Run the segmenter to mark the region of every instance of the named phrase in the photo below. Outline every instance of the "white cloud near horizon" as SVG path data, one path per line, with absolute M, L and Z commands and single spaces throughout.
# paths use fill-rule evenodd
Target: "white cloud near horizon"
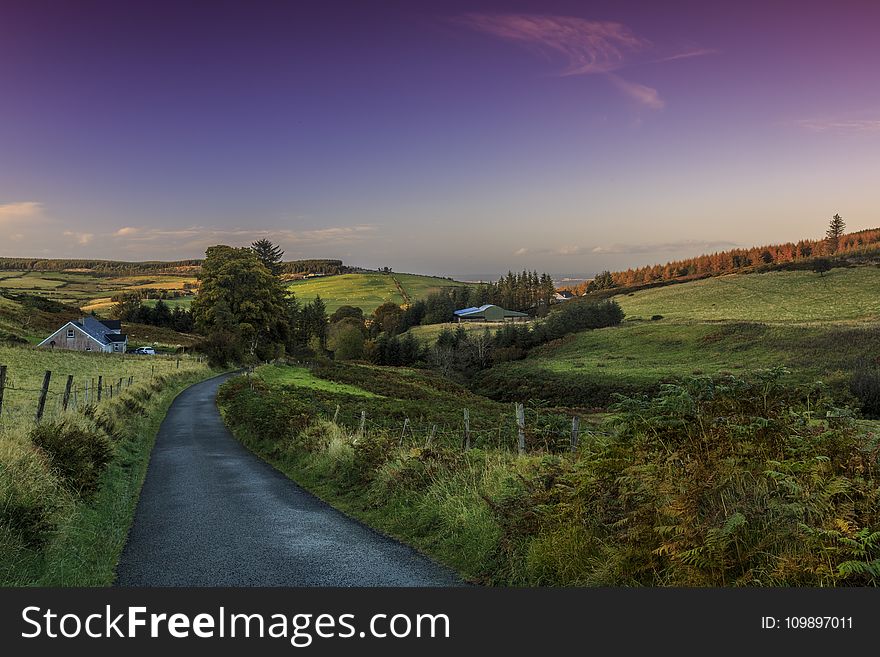
M 371 224 L 359 224 L 349 226 L 336 226 L 300 230 L 284 229 L 222 228 L 196 225 L 183 228 L 171 228 L 136 226 L 125 226 L 115 231 L 112 235 L 115 242 L 121 247 L 130 251 L 145 247 L 166 249 L 175 252 L 192 252 L 196 250 L 202 251 L 209 246 L 225 243 L 235 246 L 245 246 L 264 237 L 277 243 L 284 249 L 314 246 L 339 246 L 360 242 L 371 238 L 377 234 L 378 226 Z
M 593 246 L 569 245 L 553 248 L 528 249 L 524 247 L 517 250 L 512 254 L 516 256 L 537 255 L 562 256 L 560 257 L 573 256 L 667 253 L 681 251 L 686 249 L 692 251 L 693 256 L 710 252 L 738 248 L 740 244 L 729 241 L 715 241 L 680 240 L 660 243 L 625 244 L 617 244 Z
M 627 26 L 617 22 L 593 21 L 577 17 L 549 15 L 468 13 L 456 18 L 457 22 L 477 31 L 521 45 L 550 61 L 561 59 L 564 65 L 557 75 L 568 76 L 604 74 L 623 95 L 642 106 L 656 111 L 666 106 L 657 89 L 626 80 L 612 73 L 625 67 L 640 63 L 657 63 L 715 54 L 719 51 L 710 48 L 692 47 L 658 58 L 645 60 L 643 55 L 657 50 L 652 42 L 636 34 Z
M 14 221 L 29 220 L 41 217 L 43 213 L 43 207 L 42 203 L 34 201 L 27 201 L 25 202 L 0 203 L 0 224 L 11 223 Z
M 93 233 L 86 232 L 64 231 L 63 235 L 72 238 L 75 242 L 81 246 L 85 246 L 91 243 L 94 237 Z

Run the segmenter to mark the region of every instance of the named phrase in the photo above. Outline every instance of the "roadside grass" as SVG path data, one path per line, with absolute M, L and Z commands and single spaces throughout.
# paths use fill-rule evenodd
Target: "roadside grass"
M 606 425 L 584 436 L 576 453 L 554 446 L 533 446 L 522 456 L 508 447 L 464 450 L 459 444 L 400 441 L 398 432 L 369 426 L 365 432 L 325 420 L 311 402 L 259 381 L 236 378 L 222 385 L 218 400 L 224 419 L 243 444 L 301 485 L 343 511 L 457 569 L 466 579 L 483 584 L 510 586 L 799 586 L 876 585 L 876 564 L 880 551 L 874 531 L 878 518 L 875 487 L 877 434 L 843 416 L 825 416 L 835 408 L 811 392 L 808 404 L 800 391 L 783 384 L 784 373 L 778 369 L 752 373 L 746 377 L 692 378 L 649 399 L 638 397 L 621 400 Z
M 77 426 L 97 437 L 107 431 L 113 448 L 112 460 L 100 476 L 97 491 L 93 496 L 84 497 L 64 485 L 57 472 L 47 462 L 46 453 L 33 445 L 29 437 L 33 423 L 21 418 L 0 424 L 0 506 L 4 507 L 0 517 L 0 586 L 109 586 L 114 581 L 116 564 L 127 537 L 157 432 L 171 402 L 184 388 L 213 374 L 206 368 L 174 374 L 132 386 L 112 400 L 103 401 L 91 418 L 71 411 L 50 421 L 63 421 L 66 426 Z M 36 522 L 31 536 L 41 537 L 39 541 L 23 539 L 23 531 Z

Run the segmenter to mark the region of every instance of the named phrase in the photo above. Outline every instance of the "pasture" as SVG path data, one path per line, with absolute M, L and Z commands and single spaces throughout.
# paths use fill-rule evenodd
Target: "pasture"
M 294 281 L 288 285 L 288 290 L 304 303 L 320 296 L 330 314 L 343 305 L 348 305 L 361 308 L 365 314 L 370 314 L 380 305 L 388 301 L 402 306 L 407 300 L 414 301 L 425 297 L 432 292 L 445 287 L 461 286 L 467 284 L 442 278 L 409 274 L 383 274 L 375 272 L 345 274 Z
M 0 412 L 0 423 L 22 418 L 34 418 L 45 371 L 52 371 L 45 413 L 47 417 L 61 411 L 61 404 L 68 375 L 73 375 L 73 389 L 77 395 L 71 397 L 71 407 L 75 402 L 81 406 L 85 403 L 87 385 L 90 390 L 90 396 L 94 394 L 97 381 L 100 375 L 106 388 L 111 384 L 118 388 L 119 379 L 127 380 L 132 376 L 132 384 L 147 383 L 152 379 L 164 375 L 208 372 L 207 366 L 190 356 L 181 357 L 178 369 L 176 356 L 144 356 L 79 352 L 31 347 L 0 346 L 0 365 L 7 366 L 2 408 Z M 105 390 L 103 397 L 110 392 Z
M 853 320 L 880 321 L 880 268 L 864 266 L 849 268 L 836 268 L 823 275 L 805 271 L 740 274 L 712 278 L 614 296 L 630 319 L 648 319 L 657 314 L 668 320 L 701 321 L 740 321 L 796 323 Z
M 56 271 L 49 272 L 25 271 L 2 271 L 0 275 L 0 293 L 6 290 L 13 293 L 23 293 L 36 295 L 63 304 L 79 308 L 86 312 L 93 312 L 106 315 L 114 303 L 111 300 L 112 295 L 124 291 L 134 291 L 146 289 L 170 290 L 183 290 L 185 285 L 194 285 L 198 282 L 194 275 L 168 274 L 156 274 L 109 276 L 86 271 Z M 168 300 L 187 306 L 190 299 L 185 300 Z

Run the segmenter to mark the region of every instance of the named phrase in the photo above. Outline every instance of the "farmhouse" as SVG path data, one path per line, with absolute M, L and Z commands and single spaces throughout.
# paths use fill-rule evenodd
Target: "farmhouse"
M 503 309 L 496 305 L 488 304 L 480 307 L 475 307 L 454 311 L 454 313 L 459 323 L 466 322 L 493 322 L 516 321 L 528 321 L 529 316 L 525 313 Z
M 53 348 L 85 351 L 126 353 L 128 336 L 121 332 L 121 322 L 117 320 L 100 320 L 91 316 L 87 316 L 78 321 L 70 321 L 45 339 L 38 346 Z

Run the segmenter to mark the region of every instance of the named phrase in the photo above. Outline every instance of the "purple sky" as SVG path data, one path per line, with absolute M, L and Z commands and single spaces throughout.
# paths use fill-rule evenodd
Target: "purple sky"
M 727 247 L 821 236 L 828 216 L 840 211 L 852 230 L 880 225 L 877 215 L 880 163 L 880 2 L 736 2 L 424 2 L 48 2 L 0 0 L 0 255 L 142 259 L 196 258 L 212 243 L 244 244 L 265 235 L 282 244 L 289 257 L 337 257 L 366 266 L 477 278 L 526 267 L 573 275 L 663 261 Z

